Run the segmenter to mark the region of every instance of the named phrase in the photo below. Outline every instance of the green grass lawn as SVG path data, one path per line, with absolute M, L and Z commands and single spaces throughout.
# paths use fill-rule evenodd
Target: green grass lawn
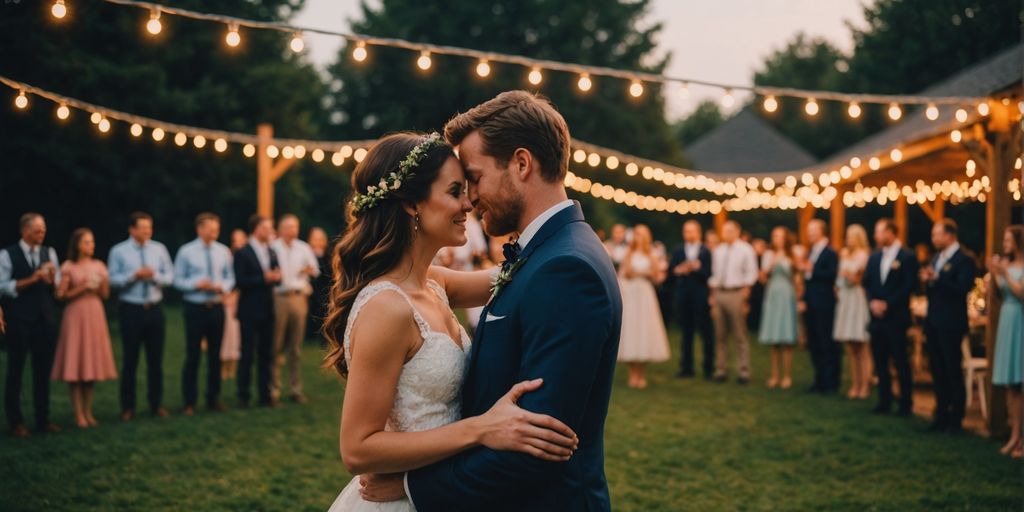
M 998 443 L 970 435 L 951 436 L 923 434 L 924 420 L 873 417 L 868 412 L 870 404 L 837 397 L 808 396 L 799 391 L 809 383 L 807 353 L 795 354 L 795 388 L 786 392 L 767 390 L 761 384 L 767 371 L 767 349 L 754 348 L 754 384 L 745 386 L 674 380 L 672 362 L 652 367 L 649 390 L 627 389 L 624 369 L 618 373 L 607 425 L 607 472 L 615 511 L 738 510 L 1022 510 L 1022 465 L 997 454 Z M 287 405 L 277 410 L 257 409 L 156 419 L 142 413 L 132 424 L 120 423 L 116 382 L 100 383 L 97 388 L 95 410 L 101 426 L 83 432 L 74 427 L 66 387 L 55 384 L 52 395 L 53 418 L 66 428 L 63 433 L 24 440 L 0 437 L 0 509 L 7 511 L 50 510 L 102 511 L 121 510 L 219 510 L 230 511 L 325 510 L 350 478 L 338 456 L 338 423 L 343 387 L 337 378 L 317 369 L 321 349 L 311 344 L 305 349 L 305 381 L 310 403 L 305 406 Z M 168 310 L 168 337 L 165 360 L 166 403 L 176 414 L 181 405 L 180 382 L 183 343 L 180 311 Z M 225 402 L 234 405 L 234 381 L 224 387 Z M 144 404 L 144 374 L 140 370 L 140 405 Z M 27 415 L 31 417 L 27 386 L 23 395 Z M 121 352 L 115 331 L 115 352 Z

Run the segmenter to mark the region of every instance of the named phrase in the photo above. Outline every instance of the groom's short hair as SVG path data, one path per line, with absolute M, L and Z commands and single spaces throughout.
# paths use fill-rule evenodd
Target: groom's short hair
M 517 90 L 502 93 L 494 98 L 452 118 L 445 126 L 445 138 L 451 145 L 458 145 L 472 132 L 479 130 L 486 154 L 497 159 L 500 165 L 506 165 L 518 148 L 527 148 L 540 165 L 542 179 L 548 182 L 562 182 L 568 169 L 569 147 L 570 138 L 567 124 L 562 116 L 547 98 L 525 91 Z

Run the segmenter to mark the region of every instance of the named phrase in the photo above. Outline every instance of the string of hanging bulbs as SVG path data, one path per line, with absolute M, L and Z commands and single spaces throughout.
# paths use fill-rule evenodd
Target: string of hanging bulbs
M 938 120 L 940 105 L 974 105 L 982 116 L 988 115 L 989 106 L 986 97 L 860 94 L 778 87 L 738 85 L 705 80 L 531 58 L 519 55 L 483 51 L 459 47 L 414 42 L 395 38 L 382 38 L 273 22 L 266 22 L 172 7 L 152 2 L 132 0 L 103 0 L 108 3 L 145 9 L 150 14 L 145 22 L 146 32 L 153 36 L 161 35 L 163 29 L 162 16 L 167 15 L 219 23 L 226 26 L 224 42 L 229 48 L 238 48 L 242 42 L 242 29 L 271 30 L 292 34 L 287 46 L 297 54 L 305 49 L 304 34 L 311 33 L 339 37 L 349 42 L 352 60 L 358 63 L 367 62 L 373 46 L 407 49 L 416 53 L 415 67 L 426 73 L 433 67 L 432 55 L 460 56 L 476 60 L 475 72 L 482 80 L 491 77 L 495 63 L 516 65 L 526 68 L 525 81 L 534 86 L 540 86 L 544 80 L 544 73 L 554 71 L 575 74 L 577 90 L 585 94 L 594 90 L 598 76 L 627 81 L 626 91 L 630 97 L 639 98 L 645 94 L 647 84 L 675 85 L 678 90 L 665 93 L 687 97 L 691 84 L 721 90 L 721 104 L 728 109 L 735 105 L 737 91 L 746 91 L 762 98 L 762 108 L 771 114 L 780 108 L 779 98 L 786 97 L 805 99 L 804 111 L 812 119 L 818 117 L 820 101 L 846 102 L 848 115 L 853 119 L 861 117 L 863 104 L 886 104 L 888 117 L 895 121 L 903 117 L 906 106 L 925 105 L 925 115 L 930 120 Z M 69 15 L 68 0 L 54 0 L 50 12 L 56 20 L 65 20 Z

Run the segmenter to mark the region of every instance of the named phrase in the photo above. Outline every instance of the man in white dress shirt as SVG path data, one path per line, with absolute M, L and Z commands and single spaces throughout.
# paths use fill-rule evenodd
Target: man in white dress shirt
M 723 382 L 727 380 L 727 361 L 730 348 L 730 341 L 735 340 L 737 374 L 737 383 L 748 384 L 750 377 L 749 348 L 746 322 L 747 308 L 751 287 L 757 280 L 758 272 L 755 251 L 750 244 L 739 239 L 740 227 L 735 221 L 727 221 L 722 228 L 722 240 L 713 253 L 712 275 L 710 280 L 712 313 L 715 327 L 716 361 L 715 382 Z
M 319 276 L 320 270 L 317 258 L 309 244 L 298 238 L 300 227 L 299 219 L 295 215 L 287 214 L 278 219 L 278 238 L 272 242 L 271 246 L 277 256 L 281 273 L 281 282 L 275 287 L 274 302 L 275 314 L 274 351 L 276 355 L 273 368 L 272 385 L 272 393 L 277 398 L 281 395 L 280 370 L 286 355 L 290 376 L 290 398 L 297 403 L 305 403 L 306 399 L 302 392 L 300 372 L 300 359 L 302 343 L 305 336 L 308 315 L 309 297 L 313 290 L 310 280 Z

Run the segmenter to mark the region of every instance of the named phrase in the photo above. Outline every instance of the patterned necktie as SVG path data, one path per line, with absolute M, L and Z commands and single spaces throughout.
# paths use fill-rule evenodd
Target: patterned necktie
M 148 279 L 142 281 L 142 288 L 143 302 L 148 302 L 149 296 L 149 283 Z M 139 246 L 140 258 L 142 267 L 146 267 L 145 250 L 144 246 Z

